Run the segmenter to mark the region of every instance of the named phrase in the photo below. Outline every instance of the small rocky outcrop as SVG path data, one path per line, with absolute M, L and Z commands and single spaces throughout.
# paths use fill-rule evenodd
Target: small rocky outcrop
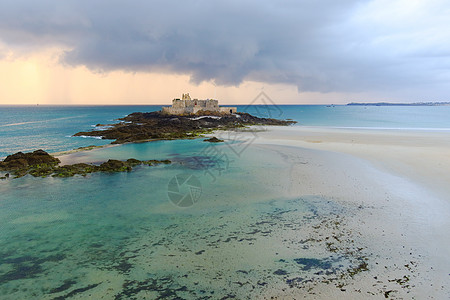
M 221 139 L 219 139 L 216 137 L 212 137 L 208 139 L 204 139 L 204 142 L 216 143 L 223 142 L 225 141 Z
M 83 163 L 79 163 L 77 164 L 60 166 L 60 167 L 54 169 L 53 172 L 52 176 L 55 177 L 71 177 L 76 175 L 80 175 L 85 176 L 90 173 L 97 172 L 98 170 L 98 166 Z
M 60 160 L 54 157 L 42 150 L 37 150 L 31 153 L 25 153 L 19 152 L 9 156 L 4 161 L 0 161 L 0 171 L 10 172 L 1 177 L 0 178 L 4 180 L 10 177 L 10 173 L 14 175 L 17 178 L 29 174 L 35 177 L 45 177 L 49 176 L 58 177 L 71 177 L 77 175 L 85 176 L 90 173 L 99 172 L 109 172 L 107 173 L 132 171 L 133 167 L 140 165 L 144 165 L 151 166 L 159 164 L 170 164 L 171 160 L 150 160 L 142 161 L 132 158 L 125 161 L 115 160 L 111 159 L 99 165 L 80 163 L 69 165 L 59 166 Z
M 27 168 L 37 166 L 50 166 L 48 167 L 54 166 L 60 163 L 60 160 L 50 155 L 46 152 L 40 149 L 30 153 L 24 153 L 20 152 L 10 155 L 5 158 L 3 162 L 0 162 L 0 170 L 15 170 Z
M 131 171 L 132 169 L 132 167 L 125 162 L 117 160 L 113 160 L 111 159 L 106 162 L 102 163 L 99 167 L 99 170 L 105 172 L 118 172 Z
M 28 153 L 24 153 L 20 152 L 7 156 L 0 164 L 0 171 L 8 171 L 13 173 L 16 177 L 20 177 L 26 175 L 30 171 L 37 176 L 41 176 L 41 174 L 49 174 L 53 168 L 59 164 L 60 160 L 50 155 L 46 152 L 40 149 L 33 152 Z M 2 179 L 6 179 L 7 175 L 9 178 L 9 173 L 8 172 Z

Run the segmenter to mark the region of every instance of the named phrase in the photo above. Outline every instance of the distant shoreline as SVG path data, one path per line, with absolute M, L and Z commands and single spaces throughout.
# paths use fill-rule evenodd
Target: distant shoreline
M 397 103 L 383 102 L 371 103 L 367 103 L 351 102 L 353 103 L 348 103 L 347 106 L 450 106 L 450 102 L 426 102 L 406 103 Z

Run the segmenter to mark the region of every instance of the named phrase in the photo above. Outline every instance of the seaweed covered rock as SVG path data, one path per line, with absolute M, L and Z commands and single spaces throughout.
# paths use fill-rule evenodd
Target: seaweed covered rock
M 284 126 L 296 123 L 295 121 L 289 120 L 281 120 L 269 118 L 260 118 L 246 113 L 232 114 L 228 114 L 200 112 L 192 115 L 174 115 L 158 112 L 150 112 L 146 113 L 136 112 L 120 119 L 120 123 L 108 125 L 106 129 L 83 132 L 78 132 L 73 136 L 91 136 L 114 140 L 112 144 L 118 144 L 130 142 L 136 142 L 160 139 L 183 139 L 196 137 L 202 134 L 209 133 L 213 130 L 224 129 L 224 130 L 244 127 L 254 125 L 275 125 Z
M 109 173 L 131 171 L 135 166 L 142 165 L 146 165 L 151 166 L 159 164 L 170 164 L 171 160 L 153 160 L 141 161 L 133 158 L 123 161 L 111 159 L 99 165 L 80 163 L 69 165 L 59 166 L 60 160 L 50 155 L 46 152 L 42 150 L 38 150 L 31 153 L 26 153 L 18 152 L 7 157 L 4 161 L 0 162 L 0 171 L 5 171 L 10 172 L 17 178 L 29 174 L 35 177 L 45 177 L 49 176 L 58 177 L 71 177 L 77 175 L 85 176 L 90 173 L 99 172 L 107 172 Z M 0 177 L 1 181 L 10 177 L 9 173 L 4 174 L 6 175 Z
M 27 153 L 20 152 L 7 156 L 4 161 L 0 162 L 0 171 L 10 171 L 17 177 L 21 177 L 29 173 L 34 176 L 47 176 L 51 174 L 54 167 L 60 163 L 59 159 L 52 156 L 43 150 L 40 149 L 33 152 Z
M 82 163 L 78 163 L 76 164 L 70 165 L 66 165 L 55 168 L 52 176 L 55 177 L 71 177 L 76 175 L 80 175 L 85 176 L 90 173 L 97 172 L 98 170 L 98 166 Z
M 134 166 L 142 164 L 142 161 L 132 158 L 128 159 L 126 162 L 129 166 L 134 167 Z
M 102 163 L 99 167 L 99 170 L 105 172 L 116 172 L 131 171 L 133 167 L 122 161 L 109 159 L 107 162 Z
M 145 160 L 147 161 L 143 161 L 140 163 L 151 166 L 159 164 L 171 164 L 171 161 L 169 160 Z
M 28 153 L 24 153 L 20 152 L 10 155 L 5 158 L 3 162 L 0 162 L 0 170 L 6 170 L 10 171 L 31 168 L 29 167 L 50 168 L 60 163 L 59 159 L 52 156 L 43 150 L 40 149 L 33 152 Z

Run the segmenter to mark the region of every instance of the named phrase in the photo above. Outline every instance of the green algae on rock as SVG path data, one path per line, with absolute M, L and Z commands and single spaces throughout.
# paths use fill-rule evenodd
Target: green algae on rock
M 131 158 L 126 161 L 114 160 L 111 159 L 99 165 L 81 163 L 59 166 L 60 160 L 42 150 L 37 150 L 30 153 L 24 153 L 20 152 L 7 156 L 4 161 L 0 161 L 0 171 L 5 171 L 10 172 L 17 178 L 29 174 L 35 177 L 45 177 L 49 176 L 58 177 L 71 177 L 77 175 L 85 176 L 90 173 L 99 172 L 110 172 L 108 173 L 131 171 L 135 166 L 142 165 L 152 166 L 159 164 L 170 164 L 171 160 L 148 160 L 142 161 Z M 9 173 L 7 173 L 0 178 L 5 179 L 9 178 Z

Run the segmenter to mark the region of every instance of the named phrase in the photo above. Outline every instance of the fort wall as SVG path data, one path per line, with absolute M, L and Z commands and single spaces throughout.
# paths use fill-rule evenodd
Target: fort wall
M 185 114 L 194 114 L 200 111 L 204 111 L 219 112 L 228 114 L 237 112 L 237 107 L 219 107 L 218 100 L 211 99 L 203 100 L 195 99 L 191 99 L 189 93 L 185 94 L 182 94 L 182 99 L 172 99 L 172 107 L 163 107 L 162 112 L 170 114 L 178 114 L 176 115 Z

